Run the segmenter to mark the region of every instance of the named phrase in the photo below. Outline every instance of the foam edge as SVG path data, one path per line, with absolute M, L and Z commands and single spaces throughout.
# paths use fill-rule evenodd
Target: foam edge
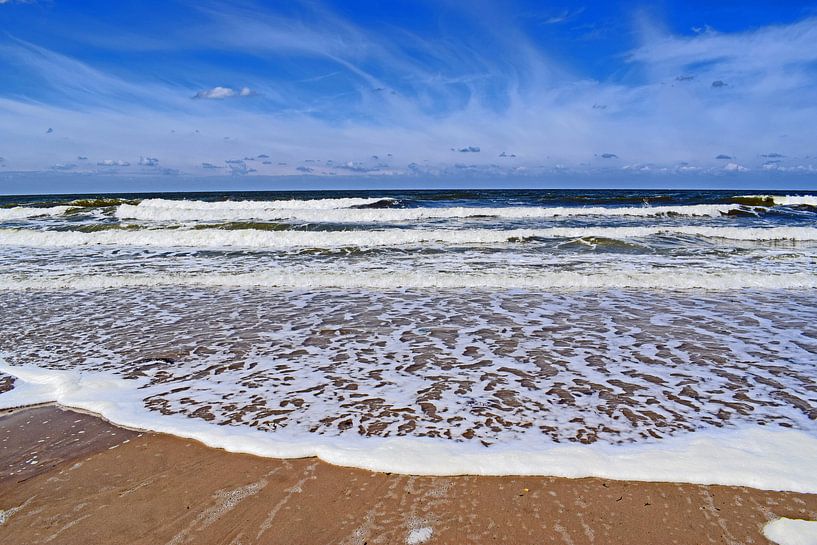
M 113 423 L 129 428 L 168 434 L 198 441 L 208 446 L 234 452 L 274 458 L 295 458 L 316 457 L 330 464 L 382 472 L 432 476 L 473 475 L 536 475 L 574 478 L 593 477 L 624 481 L 671 482 L 710 485 L 743 486 L 766 490 L 817 493 L 817 473 L 813 469 L 817 454 L 817 438 L 803 431 L 758 426 L 697 432 L 659 441 L 626 446 L 561 444 L 544 441 L 531 445 L 529 440 L 491 447 L 423 438 L 377 438 L 292 434 L 285 431 L 272 433 L 236 426 L 222 426 L 179 415 L 162 415 L 144 408 L 142 400 L 150 391 L 142 380 L 123 379 L 107 373 L 48 370 L 32 366 L 11 366 L 0 356 L 0 372 L 16 377 L 15 389 L 0 395 L 0 408 L 52 401 L 64 406 L 94 413 Z

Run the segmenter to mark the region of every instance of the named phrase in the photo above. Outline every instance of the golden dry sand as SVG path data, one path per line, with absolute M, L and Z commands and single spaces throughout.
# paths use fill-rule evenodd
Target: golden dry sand
M 540 477 L 422 477 L 377 473 L 329 465 L 316 459 L 279 460 L 229 453 L 176 437 L 123 430 L 92 416 L 48 406 L 13 412 L 0 418 L 0 544 L 26 544 L 287 544 L 453 544 L 472 543 L 549 544 L 763 544 L 762 525 L 775 516 L 817 519 L 817 495 L 760 491 L 746 488 Z

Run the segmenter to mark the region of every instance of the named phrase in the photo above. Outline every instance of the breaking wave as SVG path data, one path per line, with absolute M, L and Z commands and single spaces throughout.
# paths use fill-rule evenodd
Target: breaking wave
M 215 213 L 222 211 L 248 211 L 277 210 L 321 210 L 340 209 L 369 206 L 387 203 L 394 203 L 396 199 L 376 197 L 374 198 L 340 198 L 310 199 L 302 200 L 298 199 L 263 201 L 244 200 L 240 201 L 205 201 L 161 199 L 144 199 L 135 206 L 141 209 L 183 210 L 208 211 Z
M 732 198 L 736 203 L 755 206 L 804 206 L 817 207 L 817 196 L 813 195 L 787 195 L 783 196 L 779 195 L 743 195 Z
M 404 229 L 337 231 L 311 231 L 244 229 L 129 229 L 111 229 L 92 232 L 13 229 L 0 229 L 0 245 L 30 247 L 70 247 L 96 245 L 112 245 L 158 247 L 191 247 L 206 248 L 235 247 L 281 249 L 303 247 L 327 248 L 342 247 L 382 247 L 429 244 L 465 245 L 514 243 L 534 239 L 547 239 L 564 238 L 573 239 L 593 237 L 618 240 L 656 236 L 688 236 L 745 241 L 817 241 L 817 227 L 788 227 L 754 228 L 691 226 L 667 227 L 593 227 L 495 230 L 489 229 L 447 230 Z
M 187 204 L 195 201 L 182 201 L 146 200 L 137 205 L 121 204 L 116 211 L 116 216 L 121 219 L 132 219 L 148 221 L 202 221 L 252 219 L 259 220 L 277 220 L 286 219 L 312 222 L 363 223 L 407 221 L 430 219 L 458 219 L 488 217 L 510 219 L 526 219 L 583 216 L 631 216 L 635 217 L 680 216 L 717 217 L 746 209 L 739 204 L 636 207 L 468 207 L 389 209 L 362 208 L 350 209 L 348 203 L 345 207 L 324 205 L 320 208 L 303 206 L 310 201 L 286 201 L 286 207 L 265 207 L 251 201 L 207 203 L 198 203 L 193 207 Z M 355 199 L 341 199 L 347 201 Z
M 72 207 L 68 206 L 35 207 L 16 206 L 8 208 L 0 208 L 0 221 L 32 218 L 48 216 L 55 216 L 62 215 Z

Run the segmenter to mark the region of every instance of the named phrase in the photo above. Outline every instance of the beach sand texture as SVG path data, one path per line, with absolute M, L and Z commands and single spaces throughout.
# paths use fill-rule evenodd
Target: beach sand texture
M 0 543 L 7 544 L 256 544 L 441 544 L 445 543 L 630 544 L 768 543 L 761 532 L 764 524 L 778 517 L 817 519 L 817 495 L 753 490 L 749 488 L 541 477 L 413 477 L 332 466 L 314 459 L 280 460 L 230 453 L 167 435 L 129 431 L 111 425 L 94 416 L 49 406 L 14 411 L 0 418 Z

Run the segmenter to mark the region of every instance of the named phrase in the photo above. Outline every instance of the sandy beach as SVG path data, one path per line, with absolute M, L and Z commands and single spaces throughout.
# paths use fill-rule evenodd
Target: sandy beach
M 732 2 L 549 2 L 522 0 L 388 2 L 371 0 L 98 2 L 0 0 L 0 282 L 0 545 L 528 545 L 817 545 L 817 21 L 817 0 Z
M 329 465 L 316 459 L 279 460 L 229 453 L 176 437 L 121 429 L 92 416 L 48 405 L 15 411 L 0 417 L 0 542 L 7 544 L 65 543 L 194 544 L 274 544 L 565 543 L 691 544 L 704 543 L 767 543 L 761 532 L 764 524 L 775 517 L 817 518 L 817 495 L 752 490 L 747 488 L 540 477 L 422 477 L 377 473 Z

